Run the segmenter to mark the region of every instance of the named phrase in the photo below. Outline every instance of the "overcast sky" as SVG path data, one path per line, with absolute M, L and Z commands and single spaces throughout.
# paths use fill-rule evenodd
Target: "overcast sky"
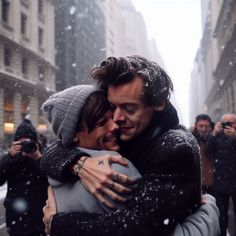
M 146 23 L 148 32 L 150 38 L 155 38 L 157 47 L 163 58 L 166 68 L 174 83 L 175 94 L 179 107 L 181 110 L 184 120 L 184 124 L 188 127 L 190 126 L 189 121 L 189 87 L 191 71 L 193 67 L 193 61 L 200 43 L 201 35 L 201 21 L 200 0 L 132 0 L 136 8 L 136 10 L 141 12 Z

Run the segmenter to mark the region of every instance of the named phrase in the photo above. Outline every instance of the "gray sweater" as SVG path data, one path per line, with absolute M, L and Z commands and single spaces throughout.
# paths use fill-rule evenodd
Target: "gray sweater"
M 79 178 L 76 182 L 69 182 L 63 183 L 49 177 L 49 183 L 53 188 L 57 206 L 57 212 L 75 212 L 98 213 L 103 213 L 113 211 L 108 208 L 99 202 L 92 194 L 88 192 L 82 184 Z M 123 166 L 117 163 L 112 163 L 111 166 L 112 169 L 118 172 L 126 175 L 130 177 L 135 180 L 142 178 L 138 171 L 130 161 L 126 159 L 128 166 Z M 97 156 L 95 157 L 101 156 L 107 154 L 121 156 L 116 152 L 100 150 L 95 150 L 80 148 L 80 150 L 85 152 L 92 156 Z M 125 207 L 125 205 L 114 201 L 109 199 L 119 210 Z

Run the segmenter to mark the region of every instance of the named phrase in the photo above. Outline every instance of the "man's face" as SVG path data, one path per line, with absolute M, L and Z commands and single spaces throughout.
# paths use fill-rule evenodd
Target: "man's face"
M 209 120 L 199 120 L 196 124 L 195 129 L 196 127 L 197 132 L 201 135 L 199 136 L 204 136 L 209 132 L 211 128 Z
M 229 114 L 227 114 L 222 117 L 222 122 L 227 122 L 231 124 L 229 125 L 235 129 L 236 129 L 236 119 L 233 115 Z
M 104 114 L 98 121 L 92 131 L 89 132 L 87 128 L 83 128 L 85 129 L 76 133 L 76 137 L 78 137 L 80 147 L 82 147 L 92 149 L 103 150 L 118 151 L 120 148 L 117 142 L 117 139 L 116 134 L 118 129 L 118 125 L 112 120 L 112 111 L 110 110 Z
M 120 133 L 120 139 L 123 141 L 127 141 L 132 139 L 138 135 L 146 129 L 150 122 L 155 112 L 155 107 L 149 107 L 144 104 L 141 100 L 143 93 L 143 79 L 137 76 L 131 81 L 125 84 L 114 86 L 110 85 L 108 89 L 108 99 L 111 105 L 113 112 L 113 120 L 118 124 Z

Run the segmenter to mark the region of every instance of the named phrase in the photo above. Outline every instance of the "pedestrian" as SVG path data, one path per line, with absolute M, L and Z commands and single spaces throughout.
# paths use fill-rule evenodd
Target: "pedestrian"
M 226 236 L 227 232 L 228 220 L 228 214 L 229 198 L 232 197 L 234 213 L 236 216 L 236 163 L 235 159 L 236 153 L 236 114 L 225 114 L 221 117 L 221 121 L 217 122 L 213 131 L 209 138 L 207 139 L 206 148 L 206 152 L 214 161 L 214 177 L 213 188 L 215 193 L 216 201 L 218 207 L 220 212 L 220 218 L 221 236 Z
M 196 116 L 195 124 L 193 132 L 193 134 L 197 140 L 198 144 L 200 148 L 201 166 L 202 186 L 202 190 L 203 194 L 208 193 L 214 196 L 213 183 L 213 159 L 209 157 L 207 159 L 207 156 L 205 150 L 206 141 L 209 135 L 212 130 L 212 122 L 210 117 L 206 114 L 200 114 Z
M 37 133 L 30 120 L 26 119 L 21 122 L 21 123 L 16 130 L 13 141 L 8 154 L 2 157 L 0 161 L 0 186 L 7 182 L 7 192 L 4 204 L 6 211 L 6 224 L 7 230 L 10 236 L 41 236 L 45 235 L 44 230 L 44 225 L 42 219 L 43 216 L 42 209 L 47 198 L 47 189 L 48 185 L 47 178 L 40 169 L 40 161 L 41 154 L 39 150 Z
M 197 143 L 192 134 L 179 124 L 177 112 L 168 99 L 173 88 L 170 78 L 156 63 L 152 62 L 141 56 L 131 56 L 119 58 L 111 57 L 106 60 L 98 67 L 92 70 L 92 75 L 107 95 L 113 112 L 113 119 L 119 127 L 120 150 L 121 154 L 132 162 L 143 176 L 137 187 L 133 192 L 132 199 L 125 209 L 112 213 L 100 215 L 92 214 L 86 215 L 79 213 L 57 213 L 52 217 L 51 230 L 52 235 L 133 235 L 157 235 L 167 235 L 173 233 L 176 223 L 181 221 L 188 215 L 194 212 L 200 207 L 201 198 L 200 161 Z M 58 140 L 49 146 L 44 153 L 41 164 L 45 172 L 52 177 L 62 180 L 72 178 L 71 169 L 76 162 L 84 162 L 82 167 L 77 173 L 85 187 L 102 203 L 109 206 L 109 196 L 118 201 L 119 193 L 110 187 L 113 180 L 115 186 L 126 185 L 128 177 L 123 175 L 117 178 L 117 173 L 109 168 L 112 156 L 105 156 L 94 158 L 87 158 L 83 151 L 64 147 Z M 64 158 L 57 158 L 59 152 Z M 99 172 L 97 169 L 99 164 Z

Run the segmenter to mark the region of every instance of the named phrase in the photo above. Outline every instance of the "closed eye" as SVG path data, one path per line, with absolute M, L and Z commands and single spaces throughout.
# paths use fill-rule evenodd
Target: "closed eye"
M 107 121 L 107 119 L 105 118 L 100 119 L 96 124 L 96 127 L 100 127 L 105 125 Z
M 139 108 L 137 107 L 139 106 L 135 105 L 131 104 L 133 105 L 125 104 L 123 106 L 122 104 L 122 109 L 128 112 L 129 113 L 133 113 Z

